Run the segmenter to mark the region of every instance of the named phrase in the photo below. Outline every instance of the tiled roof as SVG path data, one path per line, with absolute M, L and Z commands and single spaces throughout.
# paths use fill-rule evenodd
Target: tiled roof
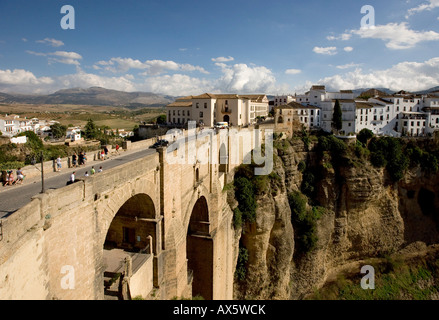
M 177 101 L 168 105 L 166 106 L 169 107 L 192 107 L 192 102 L 188 101 Z

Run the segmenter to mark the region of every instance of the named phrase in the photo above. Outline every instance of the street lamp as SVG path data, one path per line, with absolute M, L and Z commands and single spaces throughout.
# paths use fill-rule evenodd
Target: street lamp
M 45 192 L 44 179 L 44 156 L 42 151 L 40 156 L 41 164 L 41 174 L 42 188 L 41 193 L 44 193 Z

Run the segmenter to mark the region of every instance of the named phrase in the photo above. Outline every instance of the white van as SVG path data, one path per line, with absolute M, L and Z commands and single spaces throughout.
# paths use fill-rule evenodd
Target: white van
M 227 122 L 217 122 L 214 127 L 214 128 L 219 129 L 227 129 L 229 126 Z

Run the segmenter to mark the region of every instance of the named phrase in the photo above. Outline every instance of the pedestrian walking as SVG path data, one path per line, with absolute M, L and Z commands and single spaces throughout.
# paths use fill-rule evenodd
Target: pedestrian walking
M 15 184 L 19 183 L 22 184 L 24 180 L 25 176 L 22 171 L 22 168 L 18 168 L 17 172 L 16 170 L 17 180 L 16 179 Z
M 93 175 L 94 175 L 96 171 L 95 170 L 94 166 L 93 165 L 90 171 L 90 174 Z
M 61 171 L 62 165 L 60 156 L 58 156 L 56 160 L 56 171 L 59 172 Z
M 77 161 L 78 157 L 76 153 L 75 152 L 72 156 L 72 167 L 77 167 Z

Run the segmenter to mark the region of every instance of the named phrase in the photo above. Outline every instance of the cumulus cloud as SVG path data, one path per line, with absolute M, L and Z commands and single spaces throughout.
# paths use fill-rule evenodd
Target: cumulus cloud
M 329 77 L 319 80 L 319 83 L 325 84 L 330 87 L 336 89 L 351 89 L 358 88 L 381 87 L 388 88 L 395 91 L 404 90 L 415 91 L 424 90 L 438 85 L 439 73 L 439 56 L 423 62 L 405 62 L 399 63 L 386 70 L 377 70 L 370 72 L 364 72 L 360 67 L 354 71 Z
M 420 5 L 417 7 L 409 9 L 407 14 L 406 18 L 411 17 L 409 16 L 428 10 L 426 11 L 430 11 L 438 7 L 439 7 L 439 0 L 430 0 L 426 3 L 424 3 Z
M 344 51 L 347 52 L 351 52 L 355 49 L 352 47 L 348 46 L 344 48 Z
M 143 75 L 148 75 L 153 76 L 158 75 L 164 73 L 168 71 L 197 71 L 205 74 L 209 74 L 205 69 L 201 67 L 188 64 L 180 64 L 173 61 L 153 60 L 148 60 L 144 62 L 136 59 L 128 58 L 122 58 L 118 57 L 116 58 L 112 58 L 107 61 L 100 61 L 96 63 L 93 67 L 97 70 L 101 68 L 114 73 L 122 72 L 126 72 L 131 69 L 144 70 Z
M 216 82 L 216 87 L 218 91 L 225 92 L 252 93 L 262 93 L 275 89 L 276 80 L 272 72 L 268 68 L 261 66 L 249 66 L 245 64 L 237 64 L 230 66 L 223 64 L 221 66 L 223 75 Z
M 351 30 L 350 32 L 365 39 L 379 39 L 385 41 L 387 48 L 397 50 L 414 48 L 418 43 L 426 41 L 435 41 L 439 40 L 439 33 L 432 31 L 417 31 L 409 29 L 407 22 L 403 22 L 401 23 L 390 23 L 386 25 L 379 25 L 372 28 L 361 28 L 357 30 Z
M 333 55 L 337 54 L 337 48 L 335 47 L 314 47 L 312 51 L 318 54 L 327 55 Z
M 234 58 L 230 56 L 228 57 L 222 57 L 212 58 L 211 60 L 214 62 L 227 62 L 234 61 Z
M 205 92 L 213 92 L 214 88 L 212 82 L 208 80 L 191 77 L 187 75 L 179 74 L 175 74 L 171 75 L 163 75 L 146 78 L 144 82 L 138 86 L 139 90 L 143 91 L 159 93 L 170 95 L 178 96 L 187 95 L 196 95 L 201 94 Z
M 36 43 L 46 44 L 53 47 L 59 47 L 64 45 L 64 43 L 62 41 L 51 38 L 46 38 L 43 40 L 37 40 Z
M 299 69 L 287 69 L 285 72 L 285 74 L 291 75 L 300 74 L 302 71 Z
M 4 92 L 31 92 L 38 93 L 42 91 L 46 88 L 54 83 L 52 79 L 48 77 L 42 77 L 38 78 L 31 72 L 26 70 L 20 69 L 16 69 L 12 70 L 6 69 L 8 70 L 0 70 L 0 90 Z

